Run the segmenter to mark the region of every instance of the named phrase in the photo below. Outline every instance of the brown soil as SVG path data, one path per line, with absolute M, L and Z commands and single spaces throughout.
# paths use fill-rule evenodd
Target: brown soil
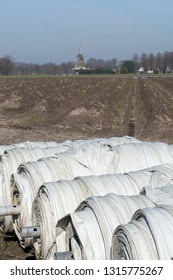
M 55 141 L 60 142 L 68 139 L 73 140 L 100 137 L 124 136 L 125 135 L 133 136 L 141 140 L 154 141 L 161 141 L 169 143 L 173 143 L 173 76 L 137 77 L 129 77 L 125 76 L 121 77 L 113 76 L 102 77 L 96 76 L 70 76 L 68 77 L 54 77 L 46 78 L 40 77 L 26 78 L 22 77 L 14 78 L 0 78 L 0 145 L 6 145 L 23 142 L 27 140 L 34 141 Z M 0 236 L 0 259 L 24 259 L 33 257 L 32 252 L 26 253 L 18 246 L 17 239 L 4 241 L 2 236 Z

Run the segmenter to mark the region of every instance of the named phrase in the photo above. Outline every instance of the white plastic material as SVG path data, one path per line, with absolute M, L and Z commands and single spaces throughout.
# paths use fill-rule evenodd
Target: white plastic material
M 173 197 L 173 184 L 159 189 L 153 189 L 145 188 L 143 195 L 129 196 L 122 196 L 114 194 L 108 194 L 102 197 L 91 196 L 80 204 L 76 211 L 58 221 L 58 234 L 56 239 L 57 245 L 57 252 L 59 249 L 59 241 L 61 237 L 61 233 L 60 229 L 65 229 L 65 251 L 72 250 L 74 258 L 82 257 L 80 259 L 95 259 L 100 260 L 113 258 L 114 259 L 119 259 L 128 258 L 128 256 L 133 255 L 133 259 L 138 259 L 135 254 L 144 254 L 142 259 L 146 259 L 146 255 L 150 259 L 155 259 L 157 250 L 159 259 L 169 259 L 173 253 L 172 238 L 173 229 L 169 230 L 173 225 Z M 163 208 L 169 212 L 169 215 L 165 214 L 166 218 L 159 216 L 156 212 L 152 212 L 153 216 L 144 217 L 145 210 L 138 210 L 141 209 L 146 208 L 150 209 L 154 207 L 156 209 L 155 204 L 159 207 L 160 203 L 164 203 Z M 153 244 L 157 244 L 155 249 L 153 249 Z M 77 247 L 80 253 L 75 251 Z M 146 222 L 141 224 L 141 220 Z M 163 240 L 168 239 L 168 241 L 163 242 Z M 153 235 L 155 239 L 152 239 Z
M 118 145 L 114 148 L 119 156 L 119 158 L 116 171 L 117 173 L 121 173 L 138 170 L 153 166 L 171 163 L 173 163 L 173 145 L 169 145 L 165 143 L 159 142 L 144 142 L 140 143 L 129 143 L 125 145 Z
M 113 138 L 108 139 L 79 140 L 72 142 L 68 140 L 62 150 L 56 152 L 56 156 L 52 157 L 46 156 L 40 158 L 40 153 L 33 153 L 33 159 L 26 156 L 25 160 L 18 159 L 18 155 L 11 151 L 7 152 L 3 155 L 4 161 L 0 163 L 0 176 L 1 188 L 0 195 L 0 203 L 5 204 L 8 200 L 12 203 L 21 204 L 21 216 L 14 220 L 14 229 L 21 243 L 24 248 L 30 245 L 31 241 L 22 239 L 20 233 L 21 227 L 33 226 L 31 217 L 33 201 L 37 197 L 46 197 L 40 193 L 42 184 L 46 186 L 47 182 L 55 182 L 59 180 L 72 180 L 76 177 L 80 176 L 80 178 L 76 178 L 72 184 L 75 185 L 72 189 L 70 199 L 62 187 L 58 208 L 54 207 L 57 203 L 55 199 L 51 197 L 54 192 L 46 198 L 47 204 L 42 203 L 44 199 L 37 202 L 37 211 L 43 216 L 41 222 L 44 221 L 44 226 L 41 231 L 42 237 L 45 235 L 46 225 L 51 235 L 47 235 L 44 249 L 40 241 L 36 246 L 39 246 L 38 251 L 44 251 L 43 254 L 48 256 L 56 247 L 54 241 L 56 236 L 55 225 L 64 215 L 74 211 L 82 199 L 86 199 L 90 195 L 104 195 L 106 193 L 115 191 L 119 194 L 129 195 L 139 193 L 143 187 L 149 186 L 154 187 L 160 187 L 172 182 L 173 149 L 173 145 L 157 142 L 141 142 L 134 138 L 127 137 Z M 112 180 L 107 179 L 95 180 L 95 176 L 116 174 L 118 176 Z M 86 250 L 87 253 L 83 252 L 73 252 L 79 257 L 81 253 L 82 258 L 87 258 L 87 254 L 91 257 L 91 252 Z M 77 240 L 72 236 L 71 245 L 78 249 Z M 85 212 L 86 219 L 95 221 L 90 212 Z M 14 154 L 13 163 L 6 159 L 8 154 Z M 145 188 L 140 196 L 151 195 Z M 82 187 L 82 191 L 74 192 L 76 185 Z M 64 233 L 58 235 L 57 240 L 64 240 Z M 142 175 L 137 174 L 138 170 L 148 168 L 148 170 L 143 171 Z M 28 142 L 33 152 L 35 143 Z M 10 180 L 12 181 L 10 191 L 8 187 Z M 40 143 L 41 146 L 49 146 L 49 144 Z M 8 229 L 8 224 L 6 221 L 4 229 Z M 115 183 L 116 186 L 113 191 L 110 191 Z M 84 176 L 92 176 L 89 178 L 81 178 Z M 40 187 L 39 196 L 36 195 Z M 109 253 L 106 251 L 106 255 L 106 259 Z M 57 143 L 52 142 L 50 146 Z M 67 206 L 65 203 L 69 198 Z M 98 190 L 98 186 L 103 186 Z M 50 218 L 48 213 L 52 213 Z M 82 212 L 87 211 L 88 207 Z M 159 201 L 163 200 L 159 197 Z M 62 241 L 62 249 L 64 245 Z M 55 215 L 54 219 L 51 218 Z
M 147 208 L 137 211 L 130 222 L 124 225 L 117 227 L 114 233 L 112 241 L 112 259 L 121 260 L 170 260 L 173 255 L 173 238 L 172 240 L 173 232 L 173 204 L 171 205 L 164 205 L 152 208 Z
M 32 203 L 36 195 L 39 188 L 43 183 L 56 181 L 61 180 L 70 180 L 78 176 L 87 176 L 92 174 L 95 175 L 105 173 L 111 173 L 115 171 L 112 164 L 110 164 L 114 159 L 116 153 L 109 144 L 103 144 L 99 141 L 90 141 L 86 145 L 82 144 L 81 148 L 78 146 L 79 155 L 76 150 L 76 146 L 72 148 L 69 152 L 67 151 L 60 153 L 53 157 L 45 158 L 36 161 L 32 161 L 22 164 L 18 168 L 18 174 L 14 173 L 11 178 L 11 192 L 13 195 L 13 202 L 17 203 L 21 203 L 22 214 L 14 223 L 14 229 L 19 239 L 20 239 L 20 228 L 22 227 L 31 226 L 31 211 Z M 21 246 L 27 246 L 24 241 Z M 82 162 L 81 164 L 80 158 L 82 158 Z M 73 156 L 77 154 L 77 157 Z M 110 172 L 108 171 L 110 166 Z M 15 197 L 17 192 L 17 198 Z
M 38 258 L 45 258 L 50 248 L 56 237 L 55 227 L 58 220 L 59 220 L 64 216 L 74 211 L 83 200 L 92 195 L 96 196 L 100 195 L 104 195 L 108 193 L 115 193 L 119 195 L 135 195 L 140 193 L 140 191 L 145 194 L 146 188 L 143 187 L 152 185 L 152 188 L 159 186 L 160 187 L 173 182 L 172 178 L 173 176 L 173 165 L 165 165 L 161 166 L 157 166 L 152 168 L 120 174 L 111 174 L 95 176 L 90 176 L 78 177 L 72 180 L 46 183 L 40 187 L 36 197 L 32 205 L 32 220 L 31 224 L 34 225 L 40 224 L 42 229 L 41 238 L 37 239 L 34 239 L 34 245 L 36 254 Z M 59 250 L 65 251 L 63 235 L 62 240 L 59 244 Z M 49 258 L 53 258 L 53 252 L 49 253 Z M 146 196 L 148 197 L 149 189 Z M 157 172 L 157 176 L 153 175 Z M 48 234 L 49 238 L 47 238 L 47 232 Z
M 107 174 L 96 176 L 86 176 L 74 178 L 82 185 L 86 185 L 86 187 L 92 190 L 92 195 L 97 195 L 99 190 L 100 195 L 104 195 L 107 193 L 112 192 L 116 193 L 120 195 L 132 195 L 139 194 L 144 187 L 159 188 L 173 183 L 173 164 L 167 164 L 163 165 L 155 166 L 148 168 L 142 170 L 132 171 L 124 173 L 112 174 Z
M 0 190 L 0 206 L 4 206 L 13 204 L 14 202 L 11 195 L 10 190 L 10 186 L 11 176 L 12 174 L 17 172 L 17 168 L 18 168 L 20 164 L 30 161 L 35 161 L 42 158 L 46 157 L 51 156 L 60 152 L 62 152 L 68 149 L 68 146 L 62 143 L 55 145 L 57 146 L 52 146 L 51 141 L 50 143 L 50 147 L 49 145 L 45 143 L 45 148 L 36 147 L 32 148 L 15 148 L 11 150 L 7 150 L 1 157 L 1 162 L 2 170 L 0 176 L 1 181 Z M 12 231 L 11 224 L 12 221 L 10 217 L 6 217 L 8 218 L 5 218 L 3 228 L 1 225 L 1 230 L 8 232 Z
M 27 141 L 23 142 L 9 145 L 0 145 L 0 156 L 4 154 L 5 151 L 10 150 L 16 148 L 28 148 L 41 147 L 41 148 L 57 146 L 58 143 L 54 141 L 42 142 L 44 141 Z M 136 143 L 138 141 L 136 138 L 136 142 L 135 139 L 134 137 L 134 140 Z M 130 138 L 129 141 L 130 143 Z
M 161 167 L 155 167 L 148 169 L 139 171 L 135 171 L 123 174 L 111 174 L 96 176 L 83 176 L 69 181 L 55 182 L 47 184 L 43 182 L 51 182 L 64 177 L 67 178 L 63 172 L 56 174 L 51 170 L 61 171 L 61 169 L 51 168 L 52 164 L 57 159 L 51 158 L 39 161 L 28 163 L 20 167 L 25 169 L 22 169 L 20 174 L 14 174 L 15 187 L 12 191 L 14 194 L 14 203 L 21 202 L 22 211 L 23 215 L 14 220 L 15 221 L 14 228 L 23 247 L 29 246 L 28 240 L 24 241 L 20 236 L 20 227 L 35 225 L 38 223 L 36 218 L 31 219 L 31 215 L 38 217 L 37 212 L 41 213 L 40 223 L 42 224 L 42 235 L 39 247 L 37 245 L 37 240 L 35 240 L 36 252 L 37 255 L 45 257 L 46 253 L 54 240 L 56 236 L 55 231 L 55 226 L 58 220 L 69 213 L 75 210 L 81 201 L 92 195 L 104 195 L 110 192 L 123 195 L 132 195 L 139 194 L 143 187 L 152 185 L 154 187 L 166 185 L 173 181 L 170 177 L 173 172 L 171 174 L 171 167 L 173 171 L 173 165 L 164 165 L 164 173 L 161 173 Z M 156 171 L 160 173 L 159 180 L 152 180 Z M 34 210 L 31 210 L 33 202 L 40 185 L 41 187 L 34 203 Z M 45 171 L 41 173 L 41 171 L 45 162 L 48 164 L 44 166 Z M 20 196 L 16 202 L 15 197 L 16 193 Z M 52 232 L 47 239 L 47 231 Z M 167 169 L 169 174 L 165 175 Z M 84 169 L 85 173 L 88 170 Z M 56 178 L 52 176 L 57 176 Z
M 65 220 L 66 226 L 66 230 L 65 234 L 66 246 L 65 251 L 67 251 L 71 248 L 74 256 L 81 256 L 81 259 L 90 259 L 99 260 L 110 259 L 111 251 L 111 241 L 114 230 L 117 226 L 123 223 L 130 221 L 133 214 L 137 209 L 148 207 L 154 207 L 153 203 L 143 195 L 129 196 L 122 196 L 114 194 L 107 194 L 106 196 L 100 197 L 93 196 L 82 202 L 75 212 L 70 214 L 66 219 L 68 218 L 68 222 Z M 74 243 L 70 243 L 72 238 L 78 242 L 78 248 L 80 248 L 81 252 L 76 254 L 75 250 L 76 246 L 72 247 Z M 59 251 L 59 238 L 58 234 L 56 239 L 57 245 L 57 251 Z M 63 220 L 58 223 L 62 224 Z
M 159 172 L 160 176 L 158 181 L 155 180 L 155 185 L 151 182 L 157 169 L 162 167 L 156 167 L 140 171 L 131 172 L 124 174 L 111 174 L 96 176 L 85 176 L 78 178 L 76 178 L 74 182 L 66 183 L 56 182 L 49 185 L 56 186 L 66 185 L 70 191 L 70 198 L 64 189 L 60 190 L 67 196 L 56 206 L 53 206 L 51 199 L 55 200 L 55 196 L 52 189 L 49 196 L 50 209 L 47 213 L 53 213 L 53 228 L 50 228 L 51 224 L 50 222 L 48 227 L 44 221 L 45 229 L 49 227 L 51 232 L 54 233 L 55 223 L 65 215 L 75 210 L 80 202 L 85 199 L 90 195 L 104 195 L 110 192 L 119 194 L 130 195 L 139 194 L 143 187 L 152 185 L 156 187 L 166 185 L 166 181 L 168 185 L 172 179 L 165 175 L 167 168 L 170 172 L 173 165 L 164 166 L 164 173 Z M 64 179 L 67 180 L 72 177 L 71 173 L 65 173 L 61 168 L 56 168 L 57 164 L 57 158 L 48 158 L 35 162 L 31 162 L 21 166 L 20 174 L 14 174 L 13 178 L 15 182 L 12 192 L 19 195 L 18 200 L 13 202 L 17 203 L 21 202 L 22 212 L 23 214 L 15 220 L 14 228 L 20 240 L 20 227 L 35 225 L 34 221 L 31 221 L 32 208 L 32 204 L 39 188 L 45 182 L 51 182 Z M 45 256 L 45 253 L 50 244 L 55 238 L 55 234 L 51 234 L 49 239 L 50 241 L 48 245 L 44 241 L 45 247 L 43 255 Z M 57 206 L 59 212 L 63 210 L 62 215 L 55 215 Z M 24 247 L 29 246 L 28 240 L 22 243 Z M 51 214 L 45 219 L 52 220 L 52 215 Z M 45 233 L 43 229 L 42 236 L 42 240 L 44 240 Z M 82 169 L 76 169 L 76 172 L 82 173 Z M 88 172 L 86 168 L 84 168 L 83 175 Z M 59 196 L 56 200 L 58 201 L 62 198 Z M 43 199 L 40 203 L 45 204 Z M 78 192 L 74 192 L 77 187 Z M 69 202 L 67 202 L 67 197 L 69 197 Z M 62 210 L 60 210 L 60 205 L 62 205 Z M 78 195 L 80 190 L 81 196 Z M 171 176 L 171 172 L 167 175 Z M 44 215 L 42 215 L 42 219 L 44 219 Z M 71 177 L 66 177 L 71 174 Z M 56 174 L 57 170 L 59 174 Z M 43 209 L 44 205 L 41 206 Z M 56 163 L 54 167 L 54 162 Z M 77 198 L 80 197 L 80 200 Z M 39 206 L 37 206 L 38 210 Z
M 17 168 L 18 168 L 20 164 L 25 163 L 29 161 L 35 161 L 42 158 L 52 156 L 60 152 L 63 152 L 69 148 L 67 146 L 63 146 L 63 144 L 59 145 L 57 143 L 57 146 L 51 147 L 42 148 L 38 147 L 30 148 L 15 148 L 11 150 L 7 150 L 1 157 L 2 165 L 3 178 L 2 191 L 4 193 L 3 202 L 4 200 L 4 205 L 8 205 L 11 201 L 8 196 L 11 176 L 12 174 L 17 172 Z

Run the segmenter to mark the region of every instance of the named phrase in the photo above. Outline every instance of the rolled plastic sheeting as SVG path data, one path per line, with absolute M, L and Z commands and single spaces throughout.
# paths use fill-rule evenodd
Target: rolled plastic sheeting
M 72 250 L 74 258 L 75 259 L 99 260 L 110 259 L 111 253 L 111 247 L 112 235 L 116 227 L 121 224 L 129 221 L 137 209 L 148 207 L 155 207 L 154 203 L 148 199 L 144 195 L 126 196 L 122 196 L 114 194 L 108 194 L 102 197 L 96 196 L 92 196 L 87 199 L 80 204 L 76 211 L 72 213 L 68 216 L 58 222 L 58 229 L 60 233 L 60 228 L 65 227 L 66 251 Z M 57 251 L 59 251 L 58 245 L 61 238 L 61 233 L 56 237 L 57 247 Z M 63 224 L 63 220 L 64 219 L 64 226 Z
M 150 167 L 164 164 L 173 163 L 173 145 L 169 145 L 165 143 L 157 142 L 150 142 L 130 143 L 120 144 L 113 146 L 106 144 L 100 144 L 96 142 L 92 142 L 82 146 L 75 149 L 69 149 L 65 152 L 58 155 L 57 156 L 62 163 L 70 170 L 69 165 L 71 166 L 71 162 L 77 163 L 84 166 L 89 170 L 90 174 L 98 175 L 103 174 L 122 173 L 139 170 Z
M 145 179 L 141 188 L 138 188 L 134 180 L 127 174 L 106 174 L 108 175 L 92 176 L 85 176 L 68 181 L 63 181 L 47 183 L 41 186 L 33 203 L 32 210 L 32 225 L 40 224 L 42 229 L 42 234 L 40 239 L 35 239 L 34 241 L 35 251 L 38 258 L 44 258 L 48 254 L 49 258 L 52 257 L 52 252 L 48 253 L 49 249 L 54 241 L 56 236 L 55 233 L 55 229 L 57 221 L 66 215 L 74 211 L 81 202 L 88 197 L 92 195 L 104 195 L 110 192 L 125 194 L 134 194 L 139 193 L 143 186 L 146 186 L 147 180 Z M 144 177 L 148 177 L 144 170 L 138 173 L 144 173 Z M 50 232 L 49 237 L 47 237 L 47 232 Z M 64 248 L 62 242 L 62 251 Z
M 118 145 L 114 148 L 119 156 L 118 165 L 117 163 L 116 173 L 121 173 L 138 170 L 151 167 L 153 166 L 171 163 L 173 163 L 173 145 L 165 144 L 167 143 L 157 142 L 143 142 L 141 143 L 128 143 L 124 145 Z
M 61 144 L 57 144 L 56 146 L 52 147 L 48 147 L 42 148 L 38 147 L 30 148 L 15 148 L 11 150 L 7 150 L 1 157 L 2 167 L 3 180 L 3 184 L 1 185 L 2 191 L 4 194 L 3 205 L 7 205 L 11 204 L 11 199 L 9 198 L 10 182 L 12 173 L 16 173 L 19 166 L 20 165 L 29 161 L 35 161 L 45 157 L 49 157 L 54 155 L 58 153 L 66 151 L 69 147 L 63 144 L 63 143 Z
M 20 144 L 6 145 L 0 145 L 0 156 L 3 155 L 6 150 L 16 148 L 26 147 L 28 145 L 25 143 L 18 143 Z
M 13 195 L 13 204 L 22 203 L 23 207 L 22 210 L 23 214 L 15 220 L 14 228 L 20 240 L 20 227 L 31 226 L 31 211 L 32 203 L 35 197 L 40 186 L 46 182 L 51 182 L 59 180 L 71 180 L 79 174 L 83 176 L 83 177 L 77 179 L 81 185 L 86 185 L 93 195 L 104 195 L 109 192 L 114 192 L 119 194 L 130 195 L 139 193 L 141 189 L 145 186 L 150 184 L 150 177 L 154 178 L 153 177 L 154 171 L 161 172 L 163 167 L 154 167 L 153 169 L 133 172 L 129 172 L 128 174 L 119 174 L 96 176 L 89 176 L 90 174 L 88 170 L 85 166 L 78 163 L 72 160 L 67 163 L 59 160 L 58 158 L 53 157 L 49 158 L 45 158 L 35 162 L 32 162 L 21 165 L 19 170 L 19 174 L 13 174 L 13 178 L 14 182 L 12 191 Z M 162 184 L 164 185 L 166 181 L 170 182 L 171 170 L 172 165 L 168 165 L 164 167 L 164 172 L 162 175 L 164 179 Z M 161 183 L 155 179 L 155 187 Z M 24 242 L 22 246 L 28 246 L 29 243 Z M 168 177 L 164 175 L 168 169 Z M 98 192 L 97 188 L 99 188 L 99 194 Z M 69 210 L 65 215 L 70 212 Z M 159 175 L 159 180 L 161 177 Z
M 151 184 L 150 180 L 154 177 L 154 173 L 164 171 L 163 176 L 156 177 L 160 180 L 154 180 L 155 185 L 152 184 L 153 187 L 169 184 L 171 180 L 170 176 L 173 176 L 173 172 L 171 174 L 171 166 L 173 170 L 173 165 L 164 165 L 166 166 L 154 167 L 149 169 L 120 174 L 110 174 L 95 176 L 76 177 L 75 180 L 46 183 L 40 187 L 36 197 L 32 205 L 32 225 L 40 225 L 42 229 L 41 236 L 39 239 L 34 239 L 34 245 L 37 258 L 45 258 L 46 254 L 51 259 L 53 255 L 53 251 L 49 250 L 54 241 L 56 236 L 55 231 L 56 224 L 59 219 L 68 214 L 75 211 L 75 210 L 80 203 L 88 197 L 92 195 L 96 196 L 100 195 L 104 195 L 108 193 L 115 193 L 121 195 L 132 195 L 139 194 L 141 190 L 145 193 L 143 188 Z M 65 250 L 64 241 L 63 239 L 61 245 L 61 250 Z M 167 170 L 170 171 L 167 178 L 165 174 Z M 47 232 L 51 232 L 50 233 L 47 238 Z
M 20 165 L 19 172 L 18 174 L 13 174 L 12 178 L 11 191 L 13 194 L 13 198 L 14 204 L 21 204 L 21 214 L 16 220 L 15 218 L 13 226 L 16 233 L 20 241 L 20 227 L 31 226 L 31 221 L 32 205 L 33 201 L 36 196 L 38 190 L 41 185 L 46 182 L 51 182 L 61 180 L 65 180 L 72 179 L 72 173 L 68 173 L 68 170 L 63 170 L 61 163 L 57 158 L 51 157 L 50 158 L 46 158 L 39 160 L 35 162 L 28 162 L 25 164 Z M 75 169 L 77 173 L 75 174 L 89 175 L 88 169 L 79 167 L 79 169 Z M 25 244 L 20 243 L 23 247 L 28 246 L 26 241 Z
M 0 145 L 0 156 L 3 155 L 4 152 L 8 150 L 10 150 L 14 148 L 25 148 L 42 147 L 40 148 L 51 147 L 56 146 L 58 143 L 54 141 L 49 141 L 45 142 L 41 141 L 27 141 L 23 142 L 9 145 Z
M 116 158 L 116 153 L 109 144 L 102 144 L 98 142 L 94 141 L 84 145 L 78 149 L 82 156 L 80 156 L 86 160 L 86 165 L 84 162 L 82 163 L 73 156 L 74 150 L 68 153 L 67 151 L 60 153 L 53 157 L 45 158 L 35 161 L 22 164 L 18 167 L 18 173 L 14 173 L 11 178 L 11 191 L 13 198 L 12 204 L 22 203 L 22 212 L 19 218 L 15 221 L 14 228 L 18 236 L 19 235 L 20 227 L 18 227 L 18 221 L 20 220 L 23 222 L 19 222 L 20 226 L 24 227 L 31 225 L 31 211 L 32 203 L 36 195 L 39 188 L 43 183 L 56 181 L 61 180 L 71 180 L 80 175 L 81 176 L 97 175 L 99 173 L 110 173 L 115 171 L 111 162 Z M 91 161 L 88 167 L 86 155 Z M 110 172 L 108 171 L 110 163 Z
M 27 141 L 25 142 L 27 147 L 32 148 L 38 147 L 43 148 L 54 147 L 60 144 L 61 143 L 59 143 L 55 141 Z M 70 141 L 65 141 L 64 144 L 70 145 Z
M 88 174 L 96 175 L 112 173 L 115 173 L 116 167 L 118 163 L 118 160 L 119 156 L 115 150 L 116 146 L 112 146 L 109 144 L 104 144 L 97 142 L 91 142 L 76 148 L 70 149 L 63 153 L 57 155 L 57 157 L 62 164 L 64 169 L 67 172 L 72 174 L 76 173 L 76 168 L 84 168 L 88 170 Z M 80 173 L 76 174 L 80 176 Z M 127 145 L 125 144 L 120 144 L 123 145 Z
M 105 144 L 109 145 L 114 146 L 121 144 L 134 143 L 141 143 L 144 141 L 141 141 L 136 138 L 128 136 L 125 136 L 121 137 L 117 137 L 103 138 L 85 139 L 83 140 L 79 139 L 71 142 L 71 148 L 76 149 L 77 149 L 82 146 L 87 144 L 94 143 L 92 142 L 98 143 L 103 145 Z
M 68 146 L 74 146 L 84 144 L 88 141 L 88 142 L 95 141 L 102 143 L 108 143 L 112 145 L 122 144 L 127 143 L 137 143 L 141 142 L 141 141 L 133 137 L 127 136 L 124 136 L 122 137 L 101 138 L 97 138 L 85 140 L 76 140 L 74 141 L 68 140 L 63 143 Z M 15 148 L 33 148 L 38 147 L 42 148 L 51 147 L 57 146 L 58 142 L 54 141 L 27 141 L 23 142 L 9 145 L 0 145 L 0 156 L 6 151 Z
M 109 144 L 104 144 L 94 141 L 81 146 L 77 149 L 75 148 L 69 149 L 63 153 L 59 153 L 56 157 L 48 158 L 44 158 L 36 162 L 32 162 L 19 166 L 18 170 L 18 174 L 14 174 L 12 184 L 11 193 L 14 193 L 13 198 L 17 200 L 17 204 L 22 197 L 23 202 L 23 212 L 20 217 L 23 222 L 18 224 L 23 227 L 30 226 L 31 220 L 31 211 L 32 203 L 40 186 L 46 182 L 61 180 L 71 180 L 77 176 L 99 175 L 101 174 L 116 173 L 122 166 L 121 171 L 127 172 L 129 170 L 141 167 L 142 166 L 145 168 L 150 166 L 153 162 L 158 165 L 159 163 L 164 161 L 169 153 L 168 161 L 173 160 L 172 155 L 170 155 L 171 147 L 173 146 L 162 143 L 129 143 L 120 145 L 112 146 Z M 134 161 L 131 160 L 134 158 L 133 154 L 139 150 L 140 151 Z M 152 153 L 157 155 L 154 160 L 150 160 Z M 139 161 L 144 163 L 139 166 L 137 163 Z M 125 150 L 120 146 L 128 146 Z M 124 163 L 126 157 L 128 164 Z M 19 198 L 15 196 L 16 192 Z M 27 206 L 25 205 L 27 200 Z
M 17 170 L 18 166 L 24 162 L 37 160 L 43 157 L 47 157 L 52 156 L 57 153 L 66 151 L 70 146 L 71 142 L 72 141 L 66 141 L 62 143 L 58 143 L 53 141 L 45 142 L 37 142 L 27 141 L 23 143 L 6 146 L 0 146 L 0 169 L 1 175 L 0 173 L 1 178 L 0 191 L 0 201 L 3 201 L 2 193 L 3 193 L 5 189 L 9 190 L 11 173 L 17 172 Z M 4 201 L 0 206 L 8 204 L 9 201 Z M 2 184 L 5 184 L 4 189 L 2 185 Z
M 112 148 L 109 144 L 103 144 L 98 141 L 89 141 L 86 145 L 82 144 L 82 146 L 74 149 L 68 149 L 69 151 L 62 152 L 51 158 L 44 158 L 38 162 L 31 162 L 27 164 L 23 165 L 21 164 L 18 169 L 18 174 L 21 175 L 25 173 L 24 177 L 26 178 L 27 176 L 32 177 L 32 172 L 34 175 L 35 171 L 31 171 L 31 167 L 36 169 L 40 173 L 35 178 L 39 177 L 44 179 L 41 179 L 41 183 L 47 182 L 47 179 L 50 181 L 50 175 L 48 178 L 46 177 L 45 170 L 49 169 L 48 173 L 52 170 L 51 172 L 56 174 L 56 180 L 62 179 L 63 180 L 70 180 L 79 175 L 83 176 L 90 175 L 97 175 L 111 173 L 115 173 L 116 169 L 117 153 Z M 29 178 L 29 182 L 34 182 L 34 178 Z M 108 141 L 109 143 L 109 139 L 103 141 Z
M 69 213 L 74 211 L 81 202 L 83 200 L 92 194 L 86 186 L 81 186 L 78 181 L 74 180 L 69 181 L 63 181 L 47 183 L 41 186 L 33 203 L 32 208 L 32 224 L 41 226 L 41 234 L 40 238 L 33 238 L 33 244 L 35 248 L 35 253 L 38 259 L 45 259 L 48 257 L 53 259 L 53 253 L 50 249 L 55 240 L 56 234 L 56 227 L 57 221 L 65 215 Z
M 3 176 L 2 165 L 0 161 L 0 206 L 4 205 L 3 204 L 3 193 L 2 188 L 3 180 Z
M 163 164 L 161 165 L 154 166 L 150 168 L 147 168 L 146 170 L 147 172 L 151 172 L 151 174 L 149 184 L 145 185 L 148 187 L 153 188 L 159 188 L 167 185 L 172 184 L 173 176 L 173 164 Z
M 63 152 L 68 149 L 68 146 L 61 143 L 62 144 L 58 144 L 55 146 L 51 146 L 51 145 L 44 148 L 37 147 L 33 148 L 15 148 L 11 150 L 7 150 L 1 157 L 1 161 L 2 171 L 0 175 L 1 182 L 0 189 L 0 206 L 8 206 L 12 204 L 13 204 L 10 188 L 11 175 L 16 172 L 17 172 L 18 167 L 23 163 L 30 161 L 35 161 L 42 158 L 52 156 L 60 152 Z M 3 223 L 2 222 L 0 227 L 3 232 L 7 232 L 13 231 L 13 227 L 11 227 L 12 223 L 12 217 L 9 217 L 9 216 L 4 218 L 4 222 Z
M 70 140 L 60 143 L 52 141 L 48 142 L 37 142 L 27 141 L 23 143 L 6 146 L 1 147 L 2 154 L 0 158 L 0 173 L 1 171 L 0 178 L 0 206 L 7 205 L 11 203 L 7 197 L 9 197 L 9 189 L 11 174 L 16 173 L 17 169 L 20 164 L 25 163 L 29 161 L 35 161 L 44 157 L 49 157 L 59 153 L 65 152 L 69 147 L 72 151 L 77 149 L 82 146 L 89 145 L 95 145 L 99 147 L 104 144 L 111 145 L 109 144 L 116 145 L 122 143 L 137 142 L 141 142 L 136 139 L 128 136 L 123 137 L 102 138 L 83 140 L 70 141 Z M 3 186 L 1 185 L 6 184 Z
M 151 200 L 157 205 L 165 205 L 163 204 L 169 205 L 173 205 L 173 184 L 158 188 L 153 188 L 153 189 L 148 187 L 144 187 L 141 192 L 141 194 L 144 194 L 147 198 Z
M 152 208 L 147 208 L 137 211 L 134 215 L 131 221 L 124 225 L 117 227 L 114 233 L 112 241 L 112 259 L 121 260 L 169 260 L 172 258 L 173 254 L 173 204 L 171 205 L 167 205 L 159 206 Z
M 141 170 L 127 172 L 125 173 L 111 174 L 107 174 L 95 176 L 90 176 L 76 177 L 76 181 L 78 179 L 81 185 L 85 184 L 89 188 L 92 190 L 92 194 L 97 196 L 97 189 L 100 188 L 100 195 L 104 195 L 107 193 L 112 192 L 116 193 L 120 195 L 132 195 L 139 194 L 145 186 L 152 188 L 159 188 L 173 183 L 173 164 L 165 164 L 163 165 L 155 166 Z
M 55 149 L 52 147 L 59 147 L 59 149 L 53 152 L 47 153 L 46 152 L 46 156 L 50 156 L 58 152 L 63 152 L 68 148 L 72 141 L 65 141 L 63 144 L 52 141 L 44 142 L 40 141 L 26 141 L 26 142 L 9 145 L 0 145 L 0 206 L 7 206 L 11 205 L 10 194 L 10 178 L 12 173 L 17 171 L 18 165 L 29 160 L 35 160 L 41 158 L 40 150 L 44 148 L 48 150 L 51 149 Z M 12 223 L 11 217 L 6 217 L 5 222 L 1 218 L 0 231 L 11 231 L 14 229 L 11 227 Z M 34 149 L 34 153 L 31 152 L 31 149 Z M 39 148 L 39 153 L 35 151 Z M 14 149 L 14 152 L 11 151 Z

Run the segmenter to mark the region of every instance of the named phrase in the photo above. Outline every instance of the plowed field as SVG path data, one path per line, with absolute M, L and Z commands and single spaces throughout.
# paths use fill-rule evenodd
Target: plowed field
M 131 77 L 117 78 L 117 76 L 101 77 L 90 76 L 86 77 L 73 77 L 68 77 L 46 78 L 41 77 L 27 78 L 0 78 L 0 144 L 10 144 L 26 140 L 40 140 L 45 141 L 52 140 L 61 141 L 67 139 L 72 139 L 94 137 L 104 137 L 130 135 L 143 140 L 160 140 L 168 142 L 172 142 L 173 130 L 173 77 Z
M 60 142 L 69 139 L 79 139 L 131 135 L 141 140 L 154 141 L 163 141 L 169 143 L 173 143 L 173 76 L 157 76 L 153 77 L 149 76 L 145 77 L 139 76 L 131 77 L 125 76 L 121 77 L 115 76 L 90 76 L 40 77 L 34 77 L 0 78 L 0 145 L 5 144 L 7 145 L 22 142 L 27 140 L 34 141 L 47 141 L 52 140 Z M 25 259 L 27 255 L 17 244 L 17 240 L 9 241 L 3 241 L 2 236 L 0 238 L 0 259 Z

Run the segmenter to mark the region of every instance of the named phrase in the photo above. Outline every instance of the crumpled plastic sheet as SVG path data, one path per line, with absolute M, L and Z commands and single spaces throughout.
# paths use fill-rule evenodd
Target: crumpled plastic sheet
M 139 209 L 134 215 L 131 220 L 131 221 L 126 224 L 118 226 L 115 231 L 113 235 L 112 242 L 112 259 L 117 260 L 170 260 L 173 256 L 173 202 L 172 205 L 162 205 L 152 208 Z
M 173 184 L 169 185 L 163 187 L 157 188 L 144 187 L 141 191 L 140 193 L 143 194 L 149 199 L 157 205 L 163 205 L 161 204 L 172 205 L 173 203 Z
M 76 149 L 70 149 L 67 151 L 63 153 L 57 155 L 57 157 L 62 163 L 62 164 L 67 171 L 68 172 L 76 173 L 74 169 L 79 168 L 85 169 L 88 170 L 88 174 L 98 175 L 102 174 L 113 173 L 115 172 L 118 161 L 117 162 L 118 158 L 117 152 L 112 149 L 116 147 L 117 146 L 111 146 L 108 144 L 104 144 L 95 142 L 91 142 Z M 80 176 L 80 173 L 76 174 Z M 127 144 L 122 144 L 125 145 Z

